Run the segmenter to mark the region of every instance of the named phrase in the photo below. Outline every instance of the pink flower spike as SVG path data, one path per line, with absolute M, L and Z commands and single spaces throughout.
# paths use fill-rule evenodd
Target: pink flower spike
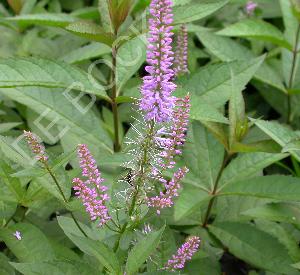
M 175 53 L 174 68 L 175 74 L 176 76 L 181 75 L 188 73 L 188 34 L 186 26 L 184 25 L 185 24 L 181 25 L 180 30 L 177 36 L 177 44 Z
M 49 159 L 48 158 L 45 152 L 45 148 L 43 144 L 41 142 L 38 136 L 29 131 L 24 131 L 24 136 L 31 150 L 35 155 L 35 157 L 38 161 L 45 162 Z
M 186 167 L 181 169 L 181 168 L 176 172 L 175 172 L 171 181 L 165 183 L 165 192 L 160 192 L 160 194 L 161 195 L 150 198 L 148 198 L 148 206 L 151 207 L 156 208 L 156 211 L 158 215 L 160 214 L 160 210 L 164 208 L 170 208 L 174 204 L 173 199 L 178 196 L 178 192 L 181 187 L 180 183 L 188 171 Z
M 111 218 L 108 213 L 108 209 L 104 203 L 109 200 L 109 196 L 105 192 L 107 191 L 107 187 L 102 185 L 103 179 L 99 170 L 98 170 L 96 162 L 92 156 L 86 145 L 82 144 L 78 146 L 78 155 L 80 162 L 80 166 L 82 170 L 82 176 L 86 178 L 85 182 L 78 178 L 74 178 L 73 181 L 75 193 L 76 196 L 81 199 L 86 209 L 87 213 L 89 213 L 91 220 L 94 221 L 98 219 L 99 223 L 99 226 L 101 226 L 108 222 Z
M 22 240 L 21 232 L 20 231 L 16 231 L 13 235 L 17 238 L 16 239 L 20 241 L 21 240 Z
M 169 121 L 172 116 L 175 98 L 171 95 L 176 88 L 175 82 L 173 84 L 174 72 L 172 68 L 174 56 L 172 49 L 172 38 L 173 34 L 171 25 L 173 21 L 172 6 L 172 0 L 152 0 L 150 6 L 149 32 L 147 58 L 148 66 L 144 69 L 150 74 L 143 78 L 143 83 L 141 90 L 142 98 L 140 102 L 140 109 L 145 112 L 145 116 L 146 120 L 153 120 L 158 123 Z
M 173 168 L 175 164 L 174 159 L 175 155 L 181 155 L 182 152 L 180 148 L 183 146 L 186 140 L 186 133 L 188 128 L 190 108 L 190 96 L 188 95 L 183 98 L 176 98 L 176 108 L 174 109 L 173 116 L 172 124 L 170 132 L 171 132 L 170 137 L 165 139 L 161 139 L 157 142 L 160 142 L 160 146 L 163 147 L 163 152 L 161 153 L 162 161 L 161 165 L 164 169 L 169 168 Z
M 194 236 L 189 238 L 188 238 L 186 242 L 179 248 L 176 254 L 172 256 L 173 257 L 169 260 L 164 269 L 172 271 L 175 271 L 179 269 L 183 269 L 185 265 L 186 261 L 191 260 L 193 256 L 198 250 L 200 246 L 200 242 L 201 242 L 199 237 Z

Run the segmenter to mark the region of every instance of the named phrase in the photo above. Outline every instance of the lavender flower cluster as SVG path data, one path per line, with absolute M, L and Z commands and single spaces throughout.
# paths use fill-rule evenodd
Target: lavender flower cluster
M 142 97 L 139 108 L 145 112 L 145 118 L 148 120 L 153 120 L 158 123 L 169 121 L 172 116 L 172 111 L 175 105 L 175 99 L 172 95 L 172 92 L 176 89 L 176 85 L 172 81 L 174 76 L 174 72 L 172 68 L 174 56 L 172 49 L 172 26 L 173 18 L 171 4 L 172 6 L 172 0 L 153 0 L 150 5 L 149 32 L 147 58 L 148 66 L 144 69 L 150 74 L 142 79 L 144 82 L 141 88 Z
M 172 271 L 176 271 L 176 269 L 183 269 L 185 265 L 186 261 L 191 260 L 193 255 L 196 253 L 199 248 L 200 244 L 200 238 L 195 236 L 188 238 L 188 240 L 178 249 L 177 254 L 173 255 L 171 259 L 170 259 L 165 267 L 165 269 Z
M 44 145 L 40 142 L 39 138 L 36 135 L 29 131 L 24 131 L 23 133 L 26 140 L 31 150 L 35 155 L 35 158 L 39 161 L 43 162 L 43 163 L 47 162 L 48 158 L 48 157 L 46 154 Z
M 108 209 L 105 204 L 109 199 L 108 195 L 106 194 L 107 188 L 106 186 L 102 185 L 103 179 L 97 167 L 97 165 L 86 145 L 82 144 L 78 146 L 78 155 L 80 162 L 80 166 L 82 170 L 82 176 L 88 178 L 83 182 L 80 178 L 74 178 L 73 181 L 74 187 L 72 188 L 76 191 L 75 195 L 82 200 L 84 206 L 89 214 L 92 221 L 99 219 L 99 226 L 101 226 L 108 222 L 111 218 L 108 213 Z

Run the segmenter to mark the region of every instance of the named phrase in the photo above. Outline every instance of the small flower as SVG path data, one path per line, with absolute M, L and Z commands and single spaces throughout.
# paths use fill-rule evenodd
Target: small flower
M 148 201 L 148 205 L 149 207 L 153 207 L 157 209 L 157 214 L 159 215 L 160 214 L 160 210 L 164 208 L 168 208 L 172 206 L 174 202 L 173 203 L 173 198 L 178 197 L 178 191 L 181 187 L 180 183 L 188 171 L 186 167 L 182 169 L 181 168 L 176 172 L 174 174 L 172 178 L 169 182 L 165 180 L 162 178 L 160 178 L 160 181 L 164 183 L 165 190 L 164 192 L 160 192 L 159 196 L 152 197 L 147 199 Z
M 13 235 L 17 238 L 16 239 L 20 241 L 21 240 L 22 240 L 21 232 L 20 231 L 16 231 Z
M 49 159 L 48 158 L 45 152 L 45 148 L 43 144 L 41 142 L 38 136 L 29 131 L 24 131 L 24 136 L 31 150 L 35 155 L 35 157 L 38 161 L 45 162 Z
M 185 265 L 186 261 L 191 260 L 193 255 L 196 253 L 199 248 L 200 244 L 200 238 L 195 236 L 188 238 L 186 242 L 179 248 L 176 254 L 172 256 L 173 257 L 169 260 L 164 269 L 172 271 L 175 271 L 179 269 L 183 269 Z
M 111 219 L 108 213 L 108 209 L 104 203 L 110 199 L 106 193 L 107 187 L 102 185 L 103 179 L 97 167 L 96 162 L 92 156 L 86 145 L 82 144 L 78 146 L 78 155 L 80 162 L 80 166 L 82 170 L 82 176 L 88 178 L 84 181 L 78 178 L 74 178 L 73 181 L 74 187 L 72 188 L 76 191 L 75 195 L 79 197 L 82 200 L 87 212 L 89 213 L 92 221 L 99 219 L 99 226 L 103 225 Z
M 181 75 L 188 73 L 188 34 L 186 26 L 184 25 L 185 24 L 181 25 L 180 30 L 177 36 L 177 44 L 175 53 L 174 68 L 175 74 L 176 76 Z
M 171 95 L 176 88 L 176 86 L 172 81 L 174 74 L 172 67 L 173 63 L 172 38 L 173 34 L 171 25 L 173 21 L 172 6 L 172 0 L 152 0 L 150 6 L 149 32 L 147 58 L 148 65 L 145 69 L 150 75 L 143 77 L 143 84 L 141 88 L 142 98 L 140 102 L 140 109 L 145 112 L 145 116 L 146 120 L 153 120 L 158 123 L 169 121 L 172 116 L 175 98 Z
M 248 15 L 250 16 L 251 14 L 252 16 L 255 10 L 258 6 L 258 4 L 253 1 L 248 1 L 246 5 L 245 10 L 247 14 Z

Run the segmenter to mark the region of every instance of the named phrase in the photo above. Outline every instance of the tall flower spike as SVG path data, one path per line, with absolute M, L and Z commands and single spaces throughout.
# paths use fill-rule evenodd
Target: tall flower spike
M 172 112 L 174 107 L 175 99 L 172 95 L 172 92 L 176 89 L 176 85 L 171 81 L 174 77 L 174 72 L 172 68 L 173 63 L 172 38 L 173 34 L 171 25 L 173 21 L 172 6 L 172 0 L 152 0 L 150 6 L 149 32 L 147 58 L 148 65 L 145 69 L 150 75 L 143 77 L 143 83 L 141 90 L 142 98 L 140 102 L 140 109 L 144 111 L 146 120 L 153 120 L 158 123 L 169 121 L 172 116 Z
M 160 164 L 162 168 L 173 168 L 175 164 L 174 157 L 181 154 L 182 152 L 181 148 L 184 144 L 186 140 L 186 133 L 188 126 L 189 121 L 190 105 L 190 96 L 188 95 L 183 98 L 177 98 L 175 103 L 176 107 L 173 112 L 173 119 L 169 137 L 165 138 L 158 138 L 157 140 L 160 144 L 163 149 L 161 155 L 162 159 L 162 163 Z
M 183 168 L 174 173 L 173 178 L 168 182 L 166 181 L 162 178 L 159 180 L 164 181 L 165 192 L 160 192 L 159 196 L 148 198 L 148 207 L 152 207 L 157 209 L 157 214 L 160 214 L 160 210 L 164 208 L 168 208 L 172 206 L 173 204 L 173 199 L 178 196 L 178 191 L 181 187 L 180 183 L 188 171 L 188 169 L 187 168 Z
M 180 30 L 177 36 L 177 44 L 175 53 L 174 66 L 174 71 L 176 76 L 181 75 L 188 73 L 188 34 L 186 26 L 184 25 L 185 24 L 181 25 Z
M 35 156 L 35 157 L 38 161 L 45 162 L 49 159 L 48 158 L 46 154 L 44 145 L 41 142 L 38 136 L 29 131 L 24 131 L 24 136 L 31 150 Z
M 82 170 L 82 176 L 88 178 L 84 181 L 78 178 L 74 178 L 73 181 L 74 187 L 72 188 L 76 191 L 75 195 L 82 200 L 84 206 L 89 214 L 92 221 L 99 219 L 99 226 L 101 226 L 108 222 L 111 219 L 108 213 L 108 209 L 104 203 L 110 199 L 106 193 L 107 187 L 101 184 L 104 180 L 101 176 L 101 174 L 98 169 L 96 162 L 92 156 L 86 145 L 82 144 L 78 146 L 78 155 L 80 162 L 80 166 Z
M 200 244 L 200 238 L 195 236 L 188 238 L 186 242 L 179 248 L 176 254 L 172 256 L 172 257 L 168 262 L 164 269 L 170 270 L 171 271 L 175 271 L 179 269 L 183 269 L 185 265 L 186 261 L 191 260 L 193 255 L 196 253 L 199 248 Z

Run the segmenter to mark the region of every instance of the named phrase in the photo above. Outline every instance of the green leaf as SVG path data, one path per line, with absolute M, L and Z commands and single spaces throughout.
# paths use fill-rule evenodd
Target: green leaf
M 212 14 L 223 7 L 228 3 L 228 0 L 218 0 L 214 1 L 204 0 L 206 1 L 201 1 L 201 4 L 196 1 L 195 1 L 186 5 L 180 6 L 175 6 L 174 9 L 174 24 L 179 24 L 186 23 L 202 19 Z
M 229 222 L 224 223 L 219 223 L 209 227 L 209 231 L 223 243 L 233 255 L 255 266 L 275 273 L 294 274 L 295 270 L 291 267 L 292 261 L 287 252 L 286 248 L 281 244 L 272 236 L 256 228 L 255 226 L 248 224 Z
M 199 97 L 199 101 L 195 102 L 199 104 L 201 100 L 203 104 L 210 105 L 218 108 L 223 106 L 230 98 L 232 89 L 232 72 L 237 80 L 235 83 L 235 88 L 239 91 L 243 90 L 246 85 L 251 79 L 263 62 L 265 57 L 263 56 L 257 58 L 240 61 L 235 61 L 228 63 L 224 63 L 205 66 L 198 71 L 180 80 L 179 83 L 182 87 L 184 91 L 188 91 L 193 96 Z M 194 108 L 200 109 L 197 104 Z
M 292 51 L 292 46 L 285 40 L 284 36 L 279 29 L 278 29 L 273 25 L 264 21 L 256 19 L 246 19 L 229 26 L 222 30 L 216 33 L 219 35 L 227 36 L 242 37 L 252 38 L 261 40 L 273 43 L 286 48 Z
M 208 192 L 194 186 L 184 185 L 184 189 L 180 191 L 180 195 L 176 201 L 174 207 L 174 220 L 177 221 L 188 219 L 194 224 L 194 221 L 191 221 L 190 216 L 196 211 L 200 212 L 199 211 L 201 206 L 202 205 L 209 201 L 211 198 L 210 194 Z M 196 224 L 200 224 L 201 223 L 201 219 L 199 219 L 196 223 Z
M 93 108 L 88 107 L 94 102 L 87 98 L 83 98 L 75 104 L 63 94 L 61 89 L 47 89 L 39 87 L 34 89 L 27 87 L 28 88 L 6 89 L 0 89 L 0 93 L 20 103 L 29 107 L 39 114 L 40 114 L 41 119 L 45 118 L 50 120 L 60 127 L 60 136 L 52 138 L 68 137 L 72 137 L 72 139 L 68 139 L 68 144 L 69 148 L 66 148 L 65 151 L 71 151 L 80 143 L 86 143 L 90 148 L 91 152 L 97 152 L 96 157 L 99 156 L 99 159 L 105 159 L 105 157 L 113 152 L 112 147 L 112 141 L 104 129 L 103 124 L 97 111 Z M 70 92 L 69 96 L 75 98 L 79 95 Z M 44 129 L 45 132 L 49 134 L 49 129 Z M 15 156 L 22 156 L 18 151 Z M 80 110 L 77 106 L 81 106 Z M 0 146 L 1 144 L 1 137 L 0 139 Z
M 240 154 L 237 158 L 233 159 L 230 163 L 225 169 L 220 179 L 219 185 L 221 188 L 226 185 L 232 183 L 236 181 L 244 180 L 251 177 L 255 176 L 265 168 L 274 163 L 286 157 L 286 154 L 275 154 L 258 152 L 256 153 L 252 153 Z
M 71 239 L 74 236 L 84 237 L 83 233 L 79 230 L 78 226 L 77 226 L 72 218 L 63 216 L 58 216 L 57 219 L 59 226 L 61 227 L 65 234 L 67 236 Z M 91 239 L 97 240 L 99 236 L 96 235 L 91 229 L 91 228 L 84 224 L 80 222 L 79 223 L 80 226 L 88 236 Z
M 64 62 L 53 60 L 30 57 L 31 58 L 18 58 L 0 59 L 0 84 L 0 88 L 5 88 L 24 87 L 28 86 L 35 87 L 64 88 L 68 90 L 73 89 L 88 93 L 97 95 L 104 99 L 109 100 L 109 99 L 104 90 L 98 83 L 96 86 L 91 83 L 96 83 L 96 80 L 83 71 Z
M 225 186 L 222 190 L 218 195 L 224 196 L 222 195 L 230 196 L 232 195 L 247 196 L 272 199 L 276 201 L 291 201 L 300 202 L 300 179 L 289 176 L 275 175 L 277 176 L 268 176 L 251 178 L 247 180 L 242 180 L 233 182 Z
M 20 180 L 12 177 L 11 176 L 11 175 L 14 171 L 11 166 L 6 163 L 2 160 L 0 160 L 0 176 L 2 181 L 7 187 L 11 193 L 14 197 L 16 202 L 21 202 L 25 192 L 25 190 L 22 186 Z
M 70 275 L 95 274 L 99 274 L 100 271 L 95 268 L 87 263 L 79 261 L 75 261 L 67 260 L 69 261 L 64 261 L 52 260 L 54 261 L 49 261 L 29 263 L 10 263 L 14 268 L 20 272 L 25 275 L 30 275 L 34 274 L 39 275 L 64 275 L 68 274 Z
M 10 122 L 6 123 L 0 123 L 0 134 L 4 133 L 22 124 L 21 122 Z
M 211 32 L 206 29 L 200 29 L 202 30 L 197 30 L 196 35 L 204 45 L 213 55 L 217 57 L 221 60 L 225 62 L 236 60 L 247 60 L 255 58 L 255 55 L 248 48 L 233 40 L 228 38 L 217 35 Z M 285 88 L 277 71 L 270 66 L 265 62 L 264 62 L 254 75 L 255 78 L 261 82 L 265 83 L 282 91 L 286 93 Z
M 15 272 L 11 265 L 9 263 L 9 259 L 2 253 L 0 253 L 0 273 L 4 275 L 15 275 Z
M 41 14 L 26 14 L 18 16 L 7 18 L 6 19 L 6 20 L 30 25 L 40 25 L 47 26 L 60 27 L 64 27 L 71 23 L 76 21 L 76 17 L 74 17 L 68 14 L 59 14 L 43 13 Z
M 30 224 L 18 223 L 8 228 L 4 228 L 0 229 L 0 237 L 5 243 L 13 254 L 22 262 L 33 262 L 37 261 L 54 260 L 55 256 L 46 236 L 36 227 Z M 13 234 L 18 230 L 21 234 L 22 239 L 18 240 Z
M 183 154 L 185 162 L 190 171 L 194 174 L 196 185 L 202 186 L 211 191 L 213 190 L 213 187 L 220 169 L 222 165 L 224 153 L 224 149 L 222 145 L 198 122 L 191 122 L 188 133 L 187 142 L 184 148 Z
M 285 246 L 288 251 L 288 253 L 291 258 L 294 262 L 296 262 L 300 260 L 300 249 L 298 244 L 297 237 L 293 236 L 293 235 L 289 229 L 283 225 L 280 224 L 275 222 L 271 222 L 266 220 L 256 220 L 255 222 L 258 228 L 259 229 L 264 231 L 269 234 L 278 239 L 279 242 Z
M 147 44 L 145 35 L 140 35 L 130 40 L 122 45 L 119 50 L 117 56 L 117 82 L 118 94 L 122 88 L 126 83 L 139 69 L 146 59 L 146 46 Z
M 79 63 L 85 61 L 102 56 L 103 55 L 111 53 L 111 49 L 110 47 L 106 45 L 101 43 L 94 42 L 92 43 L 84 46 L 74 50 L 63 56 L 59 59 L 70 64 Z
M 293 141 L 287 144 L 282 148 L 282 152 L 300 151 L 300 140 L 295 140 L 297 141 Z
M 258 128 L 259 128 L 269 136 L 280 145 L 284 148 L 285 147 L 292 142 L 294 142 L 299 139 L 299 136 L 291 129 L 287 126 L 285 126 L 276 121 L 252 120 Z M 300 160 L 300 152 L 297 150 L 292 150 L 295 148 L 290 148 L 287 152 L 290 152 L 299 162 Z
M 99 12 L 101 15 L 101 24 L 106 32 L 112 32 L 112 25 L 109 12 L 108 3 L 109 2 L 105 1 L 99 0 L 98 2 L 99 7 L 98 5 Z
M 100 26 L 94 23 L 86 21 L 78 21 L 80 22 L 75 22 L 70 24 L 65 27 L 66 30 L 76 35 L 95 41 L 103 43 L 111 47 L 115 39 L 113 34 L 105 32 Z
M 127 260 L 126 267 L 126 274 L 131 275 L 135 275 L 138 270 L 141 266 L 155 250 L 159 244 L 160 240 L 165 229 L 164 225 L 160 230 L 147 234 L 145 238 L 138 242 L 132 249 L 129 253 Z
M 80 250 L 89 255 L 93 257 L 94 257 L 113 274 L 120 275 L 121 273 L 121 269 L 120 264 L 117 257 L 110 248 L 107 247 L 103 242 L 99 241 L 92 240 L 85 237 L 76 236 L 76 235 L 71 234 L 68 236 L 72 241 Z
M 289 203 L 270 203 L 272 204 L 267 204 L 259 207 L 253 208 L 243 212 L 242 214 L 248 216 L 252 218 L 267 220 L 272 221 L 289 223 L 299 225 L 300 227 L 300 211 L 298 205 L 293 204 Z

